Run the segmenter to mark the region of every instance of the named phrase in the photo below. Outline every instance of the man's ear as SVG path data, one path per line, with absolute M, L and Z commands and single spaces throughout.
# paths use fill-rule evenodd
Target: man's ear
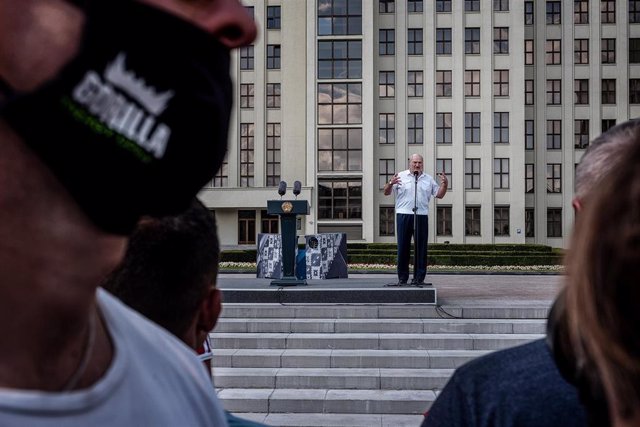
M 581 201 L 578 197 L 574 197 L 572 201 L 572 205 L 575 213 L 579 213 L 582 209 L 582 205 Z
M 198 342 L 202 342 L 208 333 L 214 328 L 221 313 L 222 307 L 222 294 L 218 288 L 210 288 L 201 303 L 198 315 L 198 319 L 196 325 L 196 333 L 199 338 Z

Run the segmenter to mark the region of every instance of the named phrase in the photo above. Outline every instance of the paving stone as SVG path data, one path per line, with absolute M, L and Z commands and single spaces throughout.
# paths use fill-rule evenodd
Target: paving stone
M 433 401 L 435 397 L 434 391 L 410 390 L 329 390 L 326 396 L 325 413 L 363 413 L 386 414 L 422 414 L 427 406 L 427 402 Z
M 279 426 L 286 427 L 290 426 L 311 427 L 377 427 L 381 425 L 382 421 L 382 416 L 378 415 L 358 414 L 321 414 L 317 413 L 289 414 L 277 414 L 271 413 L 265 418 L 265 423 L 271 426 Z M 415 427 L 419 424 L 414 424 Z
M 271 389 L 259 389 L 257 388 L 243 389 L 228 388 L 230 389 L 218 389 L 218 398 L 222 400 L 224 408 L 231 412 L 254 412 L 258 413 L 263 412 L 269 412 L 269 398 L 275 390 Z
M 283 352 L 281 359 L 281 366 L 284 368 L 302 368 L 306 367 L 327 368 L 331 367 L 331 355 L 333 350 L 329 349 L 288 349 Z
M 320 413 L 324 413 L 324 404 L 327 390 L 321 389 L 275 389 L 269 400 L 269 413 L 297 413 L 301 412 Z

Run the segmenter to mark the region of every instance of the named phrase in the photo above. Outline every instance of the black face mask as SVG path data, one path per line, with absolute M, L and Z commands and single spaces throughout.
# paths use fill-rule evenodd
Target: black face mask
M 46 163 L 96 225 L 111 233 L 128 234 L 142 215 L 160 216 L 177 214 L 185 209 L 199 190 L 218 170 L 226 154 L 228 128 L 232 98 L 228 50 L 211 35 L 171 15 L 133 0 L 91 1 L 85 9 L 87 19 L 80 51 L 54 78 L 35 91 L 27 94 L 11 94 L 11 88 L 4 84 L 5 103 L 1 111 L 2 117 Z

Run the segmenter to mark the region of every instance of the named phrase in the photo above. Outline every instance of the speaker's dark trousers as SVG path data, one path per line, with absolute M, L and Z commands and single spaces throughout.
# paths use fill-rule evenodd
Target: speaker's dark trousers
M 417 282 L 423 282 L 426 275 L 427 253 L 428 229 L 428 215 L 417 215 L 417 232 L 414 233 L 414 214 L 396 214 L 398 251 L 397 268 L 398 278 L 400 282 L 404 282 L 408 281 L 409 275 L 409 265 L 412 235 L 417 240 L 416 267 L 413 279 Z

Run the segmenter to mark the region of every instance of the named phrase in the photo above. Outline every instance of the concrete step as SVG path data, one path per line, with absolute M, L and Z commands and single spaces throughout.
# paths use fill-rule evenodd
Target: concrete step
M 268 304 L 243 304 L 225 303 L 222 314 L 222 318 L 238 318 L 242 319 L 265 318 L 295 319 L 299 318 L 318 319 L 364 319 L 371 318 L 394 319 L 456 318 L 479 319 L 546 319 L 550 305 L 512 304 L 508 306 L 472 305 L 465 306 L 451 305 L 434 306 L 430 305 L 294 305 Z
M 545 333 L 546 319 L 517 319 L 513 320 L 501 319 L 407 319 L 289 319 L 263 318 L 242 319 L 234 318 L 222 318 L 216 326 L 215 333 L 491 333 L 495 334 L 520 333 L 533 333 L 538 334 Z
M 250 368 L 254 367 L 269 368 L 391 368 L 426 369 L 430 368 L 445 369 L 455 368 L 477 357 L 487 354 L 489 350 L 346 350 L 342 349 L 330 350 L 306 349 L 218 349 L 214 349 L 213 366 L 218 367 Z
M 543 334 L 384 334 L 369 333 L 351 334 L 334 333 L 330 334 L 280 333 L 211 333 L 213 348 L 240 349 L 336 349 L 400 350 L 494 350 L 510 347 L 543 337 Z
M 390 414 L 419 415 L 424 413 L 435 399 L 435 393 L 430 390 L 375 390 L 297 389 L 250 388 L 244 389 L 234 388 L 218 389 L 218 396 L 223 402 L 225 409 L 234 412 L 250 413 L 315 414 Z
M 235 413 L 236 416 L 275 427 L 289 427 L 293 426 L 306 427 L 412 427 L 418 427 L 423 419 L 423 415 L 380 414 L 332 414 L 310 413 L 292 413 L 284 414 L 274 413 L 270 414 L 264 413 Z
M 350 389 L 383 390 L 427 390 L 442 389 L 453 373 L 453 369 L 397 369 L 363 368 L 214 368 L 216 386 L 222 388 L 267 388 L 290 389 Z

